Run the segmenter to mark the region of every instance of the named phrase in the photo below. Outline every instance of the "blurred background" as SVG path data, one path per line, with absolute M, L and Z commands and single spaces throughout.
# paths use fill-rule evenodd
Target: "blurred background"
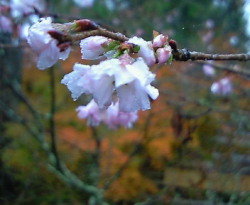
M 139 113 L 139 118 L 132 129 L 120 128 L 116 130 L 110 130 L 102 124 L 96 128 L 87 127 L 85 120 L 78 120 L 75 110 L 76 106 L 88 104 L 89 98 L 83 96 L 78 101 L 73 101 L 66 87 L 60 84 L 63 75 L 70 72 L 74 63 L 94 63 L 83 61 L 80 57 L 79 45 L 74 46 L 69 58 L 64 62 L 60 62 L 51 69 L 41 71 L 36 68 L 36 57 L 25 41 L 28 27 L 40 16 L 54 16 L 54 22 L 62 23 L 82 18 L 92 19 L 103 26 L 131 37 L 136 35 L 151 41 L 153 29 L 176 41 L 178 48 L 186 48 L 190 50 L 211 53 L 247 53 L 249 43 L 247 33 L 249 0 L 197 0 L 187 1 L 161 0 L 155 1 L 143 0 L 55 0 L 46 2 L 41 6 L 26 13 L 19 13 L 7 6 L 15 1 L 1 1 L 0 40 L 0 157 L 0 204 L 91 204 L 91 195 L 63 178 L 51 165 L 58 159 L 67 165 L 68 169 L 86 183 L 103 189 L 104 200 L 110 204 L 128 205 L 133 204 L 174 204 L 178 205 L 237 204 L 250 204 L 250 79 L 249 62 L 222 61 L 218 62 L 174 62 L 170 65 L 155 66 L 150 69 L 157 74 L 154 84 L 160 91 L 160 97 L 152 103 L 152 109 Z M 54 150 L 56 145 L 58 156 L 51 155 L 50 150 Z M 3 18 L 9 18 L 9 28 Z

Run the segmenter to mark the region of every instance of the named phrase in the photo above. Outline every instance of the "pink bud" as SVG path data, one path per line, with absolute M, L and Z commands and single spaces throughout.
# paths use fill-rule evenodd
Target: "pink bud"
M 73 24 L 74 28 L 74 31 L 78 32 L 87 31 L 94 30 L 98 28 L 98 25 L 94 22 L 88 19 L 79 19 L 81 20 L 76 20 Z
M 156 54 L 158 61 L 159 64 L 165 63 L 169 58 L 171 55 L 171 50 L 170 46 L 169 46 L 162 48 L 158 48 L 156 52 Z
M 169 39 L 169 45 L 173 51 L 177 51 L 177 44 L 175 40 L 171 39 L 170 41 Z
M 153 47 L 155 48 L 159 47 L 157 48 L 162 47 L 166 44 L 167 40 L 167 37 L 162 34 L 161 34 L 157 36 L 153 39 Z

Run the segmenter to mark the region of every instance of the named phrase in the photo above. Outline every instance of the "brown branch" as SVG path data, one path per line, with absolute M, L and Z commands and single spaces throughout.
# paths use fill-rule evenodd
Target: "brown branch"
M 170 39 L 170 43 L 169 43 L 173 50 L 172 49 L 173 59 L 176 61 L 186 61 L 190 60 L 194 61 L 201 60 L 219 60 L 223 61 L 227 60 L 246 61 L 250 60 L 250 55 L 248 54 L 243 53 L 239 54 L 210 54 L 199 52 L 194 51 L 190 51 L 187 49 L 178 49 L 177 50 L 175 41 L 171 40 Z M 129 38 L 121 33 L 111 31 L 98 25 L 97 29 L 88 31 L 76 32 L 72 32 L 72 25 L 75 23 L 68 23 L 66 24 L 53 24 L 53 27 L 57 30 L 64 33 L 65 41 L 69 41 L 73 44 L 76 41 L 78 41 L 86 38 L 92 36 L 101 36 L 108 37 L 108 38 L 122 42 L 129 40 Z
M 129 38 L 122 34 L 118 32 L 118 33 L 107 30 L 103 28 L 99 28 L 98 30 L 89 31 L 85 32 L 77 33 L 70 36 L 71 41 L 78 41 L 91 36 L 102 36 L 115 40 L 122 42 L 127 41 Z
M 186 61 L 190 60 L 194 61 L 201 60 L 219 60 L 223 61 L 227 60 L 246 61 L 250 60 L 250 55 L 242 53 L 243 54 L 210 54 L 199 52 L 194 51 L 190 51 L 186 49 L 176 49 L 172 51 L 174 61 Z M 101 36 L 108 37 L 108 38 L 122 42 L 127 41 L 129 38 L 121 33 L 117 32 L 114 32 L 102 27 L 98 26 L 98 29 L 90 31 L 87 31 L 70 34 L 70 29 L 72 24 L 66 24 L 63 29 L 60 24 L 58 24 L 53 27 L 65 33 L 66 33 L 66 39 L 72 42 L 78 41 L 86 38 L 92 36 Z
M 54 29 L 64 34 L 65 41 L 71 41 L 73 44 L 75 41 L 79 41 L 88 37 L 93 36 L 101 36 L 108 37 L 108 38 L 122 42 L 127 41 L 129 38 L 122 34 L 118 32 L 114 32 L 100 26 L 97 26 L 97 29 L 88 31 L 76 32 L 72 31 L 72 25 L 75 23 L 68 23 L 66 24 L 54 24 L 52 25 Z
M 174 60 L 179 61 L 186 61 L 190 60 L 194 61 L 201 60 L 218 60 L 223 61 L 227 60 L 246 61 L 250 60 L 250 55 L 242 53 L 243 54 L 209 54 L 200 52 L 190 51 L 186 49 L 177 49 L 172 51 L 173 57 Z
M 93 36 L 102 36 L 115 40 L 122 42 L 129 40 L 129 37 L 128 37 L 121 33 L 112 31 L 97 24 L 93 22 L 97 27 L 96 28 L 96 29 L 85 31 L 77 32 L 72 29 L 74 27 L 74 23 L 70 22 L 72 23 L 61 24 L 55 23 L 52 25 L 55 30 L 61 32 L 60 41 L 63 42 L 69 42 L 72 44 L 77 41 L 79 41 L 88 37 Z M 243 53 L 239 54 L 211 54 L 193 51 L 189 51 L 188 49 L 178 49 L 176 48 L 176 44 L 174 43 L 175 47 L 173 47 L 171 43 L 170 45 L 173 49 L 172 53 L 173 55 L 173 59 L 176 61 L 186 61 L 190 60 L 195 61 L 201 60 L 206 61 L 206 60 L 227 61 L 231 60 L 238 61 L 246 61 L 250 60 L 250 54 Z M 4 45 L 0 44 L 0 47 L 6 47 L 6 45 Z M 170 44 L 172 40 L 170 40 Z

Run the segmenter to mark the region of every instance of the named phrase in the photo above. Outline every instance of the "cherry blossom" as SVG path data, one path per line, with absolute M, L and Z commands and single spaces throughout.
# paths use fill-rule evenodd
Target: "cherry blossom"
M 220 95 L 224 96 L 230 94 L 232 91 L 232 84 L 230 78 L 226 77 L 224 78 L 223 78 L 218 81 L 213 83 L 211 87 L 211 91 L 213 94 Z
M 109 41 L 106 37 L 98 36 L 94 36 L 81 40 L 80 44 L 82 56 L 82 59 L 93 60 L 101 58 L 103 55 L 105 50 L 104 47 L 108 42 Z
M 159 65 L 160 64 L 167 62 L 168 58 L 169 59 L 171 55 L 171 48 L 170 46 L 166 46 L 162 48 L 158 48 L 156 51 L 156 54 Z
M 158 35 L 153 39 L 153 47 L 156 47 L 154 48 L 159 47 L 163 47 L 167 42 L 167 37 L 162 34 Z
M 52 23 L 52 19 L 50 18 L 44 18 L 40 20 L 42 21 L 36 23 L 30 27 L 29 32 L 27 39 L 27 40 L 31 47 L 38 55 L 37 67 L 42 70 L 47 68 L 50 67 L 56 63 L 58 59 L 60 59 L 65 60 L 68 56 L 70 51 L 69 47 L 65 49 L 61 50 L 58 46 L 58 42 L 56 39 L 52 38 L 50 34 L 48 32 L 54 30 L 51 23 Z
M 94 100 L 92 100 L 85 106 L 79 106 L 76 110 L 78 113 L 78 117 L 81 119 L 83 119 L 87 118 L 87 125 L 92 126 L 98 126 L 103 119 L 102 118 L 103 113 L 102 112 L 99 108 L 97 104 L 96 104 Z
M 87 75 L 90 71 L 91 67 L 89 65 L 85 65 L 77 63 L 73 66 L 73 71 L 70 73 L 64 76 L 64 77 L 61 82 L 63 84 L 67 85 L 68 89 L 71 91 L 71 95 L 74 101 L 75 100 L 81 95 L 81 94 L 90 92 L 90 87 L 88 86 L 89 82 L 87 79 L 88 78 Z
M 40 12 L 46 11 L 45 10 L 45 1 L 43 0 L 11 0 L 10 4 L 12 16 L 14 17 L 18 17 L 19 16 L 28 14 L 34 12 L 36 10 Z
M 128 42 L 140 46 L 140 51 L 139 49 L 138 55 L 143 58 L 147 65 L 150 66 L 154 65 L 156 61 L 153 48 L 152 42 L 148 41 L 145 41 L 143 38 L 133 37 L 129 39 Z
M 119 102 L 112 103 L 107 109 L 100 109 L 94 100 L 92 100 L 85 106 L 79 106 L 76 110 L 78 113 L 78 117 L 81 119 L 87 119 L 87 124 L 90 126 L 97 126 L 102 122 L 107 125 L 110 129 L 115 129 L 119 126 L 123 126 L 127 128 L 128 128 L 132 127 L 133 123 L 137 120 L 138 116 L 137 117 L 137 112 L 130 112 L 128 113 L 124 112 L 120 112 L 119 107 Z
M 111 59 L 103 61 L 97 65 L 87 66 L 76 64 L 74 66 L 74 71 L 64 76 L 63 80 L 61 82 L 66 85 L 71 92 L 74 100 L 83 93 L 92 95 L 95 101 L 101 109 L 109 107 L 115 99 L 119 98 L 119 109 L 123 112 L 132 112 L 138 110 L 143 110 L 150 109 L 150 102 L 149 97 L 153 100 L 157 98 L 159 94 L 157 89 L 149 84 L 155 79 L 155 75 L 149 71 L 149 69 L 142 58 L 138 58 L 132 64 L 129 57 L 127 61 L 123 59 Z

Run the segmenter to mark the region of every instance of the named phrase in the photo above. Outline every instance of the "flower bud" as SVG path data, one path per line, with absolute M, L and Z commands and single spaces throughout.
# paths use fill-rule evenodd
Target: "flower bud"
M 53 38 L 57 40 L 59 43 L 59 44 L 65 41 L 65 36 L 62 32 L 55 30 L 49 30 L 47 33 Z
M 161 64 L 167 62 L 168 58 L 169 59 L 171 55 L 171 48 L 169 46 L 162 48 L 158 48 L 156 52 L 156 55 L 158 60 L 158 64 Z
M 155 48 L 159 47 L 157 48 L 162 47 L 166 44 L 167 40 L 167 37 L 162 34 L 161 34 L 157 36 L 153 39 L 153 47 Z
M 94 22 L 88 19 L 79 19 L 81 20 L 77 20 L 73 23 L 72 28 L 75 32 L 81 32 L 85 31 L 96 30 L 98 27 L 98 25 Z
M 173 51 L 176 51 L 177 49 L 177 44 L 175 40 L 171 39 L 169 42 L 169 44 Z

